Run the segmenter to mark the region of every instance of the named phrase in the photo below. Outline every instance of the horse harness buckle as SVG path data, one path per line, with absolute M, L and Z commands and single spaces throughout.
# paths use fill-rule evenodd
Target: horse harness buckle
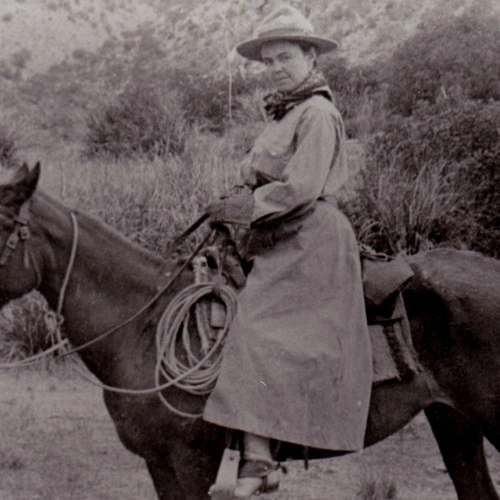
M 28 218 L 30 207 L 30 199 L 21 206 L 19 216 L 12 217 L 14 224 L 14 229 L 6 241 L 4 249 L 0 258 L 0 266 L 5 266 L 11 254 L 17 247 L 19 240 L 26 242 L 30 237 L 31 233 L 28 224 Z M 25 244 L 24 261 L 25 267 L 29 268 L 29 252 L 26 243 Z
M 16 248 L 20 238 L 16 232 L 14 232 L 10 234 L 6 243 L 6 246 L 8 249 L 15 250 L 15 247 Z

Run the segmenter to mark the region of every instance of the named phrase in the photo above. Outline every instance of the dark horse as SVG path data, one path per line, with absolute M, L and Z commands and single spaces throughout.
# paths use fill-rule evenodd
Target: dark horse
M 416 276 L 404 296 L 408 308 L 414 344 L 425 370 L 410 381 L 385 383 L 373 388 L 365 446 L 376 443 L 398 430 L 423 409 L 426 413 L 460 500 L 499 500 L 488 471 L 483 448 L 483 436 L 500 450 L 500 339 L 498 335 L 500 316 L 500 262 L 474 253 L 444 249 L 427 252 L 408 259 Z M 167 281 L 175 265 L 164 261 L 139 248 L 99 221 L 83 213 L 76 213 L 79 225 L 79 238 L 74 267 L 67 286 L 62 312 L 65 318 L 66 334 L 73 346 L 81 345 L 123 321 L 147 303 Z M 137 396 L 104 391 L 104 399 L 122 442 L 128 449 L 144 458 L 160 500 L 198 500 L 208 498 L 207 492 L 215 477 L 225 442 L 225 431 L 198 419 L 187 419 L 170 412 L 155 394 Z M 51 307 L 56 308 L 71 252 L 73 235 L 71 211 L 64 205 L 36 189 L 40 170 L 39 165 L 30 171 L 26 166 L 18 170 L 7 184 L 0 185 L 0 305 L 37 288 L 46 298 Z M 130 323 L 81 351 L 80 355 L 90 370 L 105 384 L 125 388 L 142 389 L 154 386 L 155 343 L 152 331 L 160 313 L 176 291 L 172 289 Z M 170 402 L 186 411 L 200 411 L 204 403 L 203 398 L 172 388 L 165 391 Z M 281 458 L 295 457 L 293 447 L 282 446 Z M 188 281 L 182 276 L 173 287 L 179 291 Z M 312 449 L 311 458 L 327 456 Z

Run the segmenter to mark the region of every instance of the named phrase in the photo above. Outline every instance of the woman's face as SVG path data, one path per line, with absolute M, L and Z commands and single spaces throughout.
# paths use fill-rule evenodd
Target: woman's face
M 278 90 L 284 92 L 288 92 L 293 90 L 303 83 L 313 69 L 316 58 L 316 50 L 312 47 L 308 50 L 304 51 L 301 46 L 297 43 L 285 41 L 267 42 L 261 49 L 261 60 L 266 66 L 268 75 L 271 81 Z

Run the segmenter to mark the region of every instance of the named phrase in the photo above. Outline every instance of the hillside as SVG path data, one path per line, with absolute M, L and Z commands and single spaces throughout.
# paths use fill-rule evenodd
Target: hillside
M 201 0 L 5 0 L 0 3 L 0 34 L 2 53 L 0 60 L 0 112 L 3 122 L 27 135 L 27 131 L 36 130 L 36 137 L 42 132 L 69 139 L 81 137 L 87 116 L 124 90 L 129 82 L 160 68 L 164 72 L 154 81 L 144 82 L 157 87 L 167 78 L 176 79 L 182 74 L 184 87 L 193 85 L 193 92 L 203 93 L 204 78 L 236 72 L 243 77 L 256 66 L 238 57 L 233 47 L 240 41 L 250 36 L 255 22 L 277 5 L 281 0 L 213 0 L 209 3 Z M 343 0 L 290 1 L 310 17 L 318 33 L 337 39 L 342 44 L 338 53 L 352 65 L 387 59 L 398 45 L 407 38 L 430 17 L 455 15 L 474 4 L 479 9 L 495 7 L 495 12 L 500 14 L 499 2 L 487 0 L 352 0 L 348 3 Z
M 4 0 L 0 5 L 2 56 L 0 63 L 0 76 L 6 77 L 19 69 L 25 77 L 37 72 L 46 71 L 49 67 L 73 56 L 82 50 L 95 52 L 108 40 L 125 42 L 131 33 L 146 27 L 152 35 L 163 37 L 166 46 L 182 52 L 189 52 L 196 48 L 210 47 L 224 53 L 226 41 L 231 47 L 239 40 L 248 36 L 255 20 L 268 11 L 278 2 L 270 0 L 262 0 L 258 3 L 247 0 L 213 0 L 208 7 L 206 1 L 197 0 Z M 429 12 L 439 9 L 449 15 L 459 12 L 474 0 L 417 0 L 409 3 L 404 0 L 354 0 L 348 3 L 340 0 L 316 0 L 312 2 L 298 1 L 290 2 L 309 14 L 319 33 L 341 39 L 341 50 L 353 61 L 380 56 L 394 48 L 398 43 L 412 33 Z

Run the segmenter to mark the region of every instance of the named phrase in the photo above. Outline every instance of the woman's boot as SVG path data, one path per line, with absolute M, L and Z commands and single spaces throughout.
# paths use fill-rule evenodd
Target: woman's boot
M 234 497 L 239 499 L 250 498 L 257 493 L 262 493 L 277 490 L 279 483 L 278 464 L 273 461 L 270 449 L 270 442 L 269 438 L 264 437 L 249 433 L 244 433 L 244 446 L 243 457 L 235 490 Z

